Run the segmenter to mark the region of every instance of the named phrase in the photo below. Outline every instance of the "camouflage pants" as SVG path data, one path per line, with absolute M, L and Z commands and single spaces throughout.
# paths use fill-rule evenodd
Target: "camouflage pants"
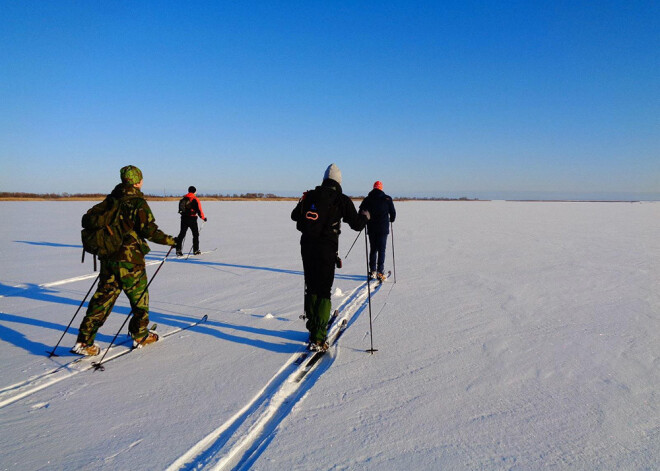
M 129 323 L 129 331 L 133 338 L 139 339 L 147 335 L 149 319 L 148 315 L 149 305 L 149 295 L 147 289 L 148 284 L 145 267 L 131 263 L 102 260 L 101 264 L 99 282 L 80 327 L 77 341 L 87 344 L 92 344 L 98 330 L 108 318 L 121 291 L 127 295 L 131 306 L 133 315 Z

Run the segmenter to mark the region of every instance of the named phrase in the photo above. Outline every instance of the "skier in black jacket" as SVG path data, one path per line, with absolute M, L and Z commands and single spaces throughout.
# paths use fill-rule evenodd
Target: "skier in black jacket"
M 326 170 L 322 184 L 314 189 L 305 192 L 290 216 L 297 223 L 296 227 L 302 234 L 300 241 L 305 283 L 304 307 L 306 318 L 306 326 L 310 334 L 308 347 L 312 350 L 323 351 L 327 349 L 327 326 L 331 309 L 331 291 L 337 262 L 338 243 L 341 221 L 347 222 L 354 231 L 362 231 L 370 215 L 365 211 L 358 214 L 351 199 L 342 193 L 341 182 L 341 172 L 335 164 L 331 164 Z
M 360 210 L 364 210 L 368 211 L 371 217 L 367 225 L 367 230 L 370 243 L 370 247 L 369 262 L 371 274 L 371 278 L 377 278 L 383 282 L 385 278 L 384 271 L 384 266 L 387 240 L 390 229 L 390 223 L 394 222 L 396 217 L 396 213 L 393 202 L 391 197 L 383 192 L 383 185 L 381 181 L 376 181 L 373 186 L 372 190 L 360 205 Z

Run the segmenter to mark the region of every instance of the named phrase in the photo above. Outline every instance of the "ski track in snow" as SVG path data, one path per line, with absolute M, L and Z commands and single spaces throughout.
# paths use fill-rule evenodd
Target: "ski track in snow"
M 124 449 L 117 452 L 105 458 L 104 458 L 103 462 L 107 464 L 114 460 L 115 458 L 123 453 L 130 451 L 131 449 L 140 444 L 143 440 L 139 439 L 129 445 Z
M 68 379 L 79 373 L 92 369 L 92 358 L 80 357 L 62 364 L 55 368 L 32 377 L 24 381 L 7 386 L 0 389 L 0 408 L 4 407 L 44 389 L 58 383 L 63 380 Z M 122 348 L 129 342 L 128 338 L 112 347 L 110 355 L 105 358 L 104 362 L 126 353 L 126 348 Z
M 93 357 L 79 357 L 64 363 L 53 369 L 32 377 L 26 380 L 0 389 L 0 409 L 55 384 L 67 379 L 71 378 L 79 373 L 94 369 L 96 362 L 103 358 L 102 365 L 118 357 L 128 354 L 134 349 L 127 345 L 133 342 L 129 335 L 124 340 L 112 346 L 105 356 Z M 165 340 L 169 337 L 205 321 L 206 315 L 203 319 L 186 326 L 176 328 L 161 335 L 159 343 Z
M 66 379 L 67 379 L 83 371 L 86 371 L 92 368 L 91 362 L 84 362 L 85 358 L 77 358 L 59 365 L 55 368 L 31 377 L 25 380 L 0 388 L 0 409 L 6 406 Z M 92 273 L 75 277 L 39 284 L 39 288 L 49 288 L 99 277 L 99 273 Z M 144 266 L 150 266 L 162 263 L 164 259 L 160 259 L 152 261 L 146 262 Z M 125 351 L 120 351 L 118 355 L 111 355 L 104 360 L 108 361 L 119 355 L 123 355 Z M 116 344 L 113 348 L 113 353 L 117 352 L 115 348 L 124 345 L 127 341 Z M 27 285 L 19 284 L 12 286 L 15 288 L 27 288 Z M 0 298 L 5 297 L 0 294 Z M 78 367 L 81 363 L 83 367 Z
M 306 395 L 320 377 L 331 365 L 337 352 L 337 345 L 333 344 L 330 351 L 311 367 L 307 367 L 309 356 L 300 364 L 295 363 L 304 352 L 300 351 L 293 354 L 260 391 L 239 411 L 192 447 L 169 466 L 166 471 L 210 469 L 214 471 L 235 470 L 247 470 L 251 467 L 275 436 L 279 426 Z M 338 308 L 339 314 L 328 334 L 329 338 L 337 330 L 343 321 L 347 322 L 346 329 L 350 326 L 367 306 L 368 291 L 367 284 L 363 283 L 353 290 Z M 382 284 L 375 284 L 371 288 L 371 296 L 380 290 Z
M 39 288 L 50 288 L 63 285 L 80 281 L 83 281 L 96 278 L 100 275 L 97 273 L 88 274 L 56 281 L 43 283 L 38 285 Z M 162 260 L 158 260 L 154 261 L 145 262 L 145 266 L 150 266 L 158 264 L 162 262 Z M 17 284 L 10 287 L 20 289 L 25 289 L 30 286 L 23 284 Z M 0 299 L 4 297 L 4 295 L 0 295 Z

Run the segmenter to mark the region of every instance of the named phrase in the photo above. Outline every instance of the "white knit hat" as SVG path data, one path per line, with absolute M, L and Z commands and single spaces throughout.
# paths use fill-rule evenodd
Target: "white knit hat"
M 329 165 L 325 172 L 324 176 L 324 180 L 327 179 L 331 179 L 335 181 L 341 185 L 342 180 L 342 176 L 340 170 L 334 163 Z

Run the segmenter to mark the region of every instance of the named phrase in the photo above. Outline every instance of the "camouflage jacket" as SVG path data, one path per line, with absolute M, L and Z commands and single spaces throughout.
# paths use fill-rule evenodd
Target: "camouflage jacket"
M 109 196 L 119 199 L 123 199 L 120 218 L 124 235 L 121 249 L 113 256 L 109 260 L 145 265 L 145 255 L 151 251 L 146 239 L 158 244 L 174 246 L 175 242 L 173 237 L 166 234 L 158 228 L 151 210 L 141 191 L 130 184 L 121 184 L 117 185 Z

